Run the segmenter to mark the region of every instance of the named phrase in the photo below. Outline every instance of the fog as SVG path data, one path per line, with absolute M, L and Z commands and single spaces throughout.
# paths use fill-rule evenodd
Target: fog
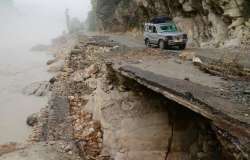
M 72 15 L 78 17 L 82 19 L 85 19 L 89 10 L 90 10 L 90 0 L 15 0 L 15 6 L 19 9 L 25 12 L 26 11 L 30 13 L 44 14 L 42 15 L 47 16 L 48 16 L 52 18 L 62 18 L 62 14 L 63 14 L 66 8 L 70 9 Z
M 85 20 L 89 11 L 91 7 L 90 0 L 0 0 L 0 65 L 5 63 L 12 64 L 9 66 L 15 65 L 21 61 L 26 61 L 24 56 L 32 46 L 39 44 L 46 44 L 50 43 L 51 39 L 55 38 L 61 34 L 66 30 L 65 10 L 68 8 L 71 16 L 74 17 L 78 17 L 81 21 Z M 12 61 L 15 59 L 19 60 L 16 62 Z M 2 70 L 0 66 L 0 71 Z
M 64 13 L 66 8 L 68 8 L 72 17 L 78 17 L 81 21 L 85 20 L 90 9 L 90 0 L 0 0 L 0 132 L 0 144 L 12 141 L 18 142 L 23 141 L 27 138 L 30 129 L 26 126 L 25 121 L 28 115 L 32 113 L 37 112 L 46 105 L 47 101 L 45 98 L 30 96 L 26 96 L 22 94 L 22 89 L 33 82 L 48 80 L 52 76 L 47 72 L 46 63 L 52 56 L 48 53 L 34 53 L 30 51 L 30 48 L 38 44 L 46 44 L 50 43 L 51 39 L 55 38 L 66 30 L 65 17 Z
M 34 42 L 38 42 L 40 40 L 44 41 L 54 37 L 59 34 L 66 29 L 65 24 L 65 17 L 64 13 L 67 7 L 70 11 L 70 15 L 73 17 L 78 17 L 81 21 L 85 20 L 89 11 L 91 7 L 90 4 L 90 0 L 13 0 L 13 6 L 8 7 L 4 6 L 4 7 L 0 8 L 0 29 L 1 37 L 5 37 L 4 41 L 8 40 L 8 38 L 11 38 L 12 44 L 15 36 L 21 36 L 23 41 L 27 38 L 29 41 L 31 37 Z M 1 1 L 8 1 L 12 1 L 10 0 L 0 0 Z M 36 39 L 33 37 L 36 36 Z

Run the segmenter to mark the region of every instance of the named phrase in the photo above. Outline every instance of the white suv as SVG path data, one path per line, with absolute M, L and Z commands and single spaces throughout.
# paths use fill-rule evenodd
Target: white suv
M 145 26 L 144 35 L 144 39 L 146 46 L 149 46 L 154 45 L 158 46 L 162 49 L 165 49 L 170 46 L 179 46 L 180 49 L 185 49 L 188 39 L 187 34 L 184 33 L 178 30 L 178 29 L 173 21 L 166 21 L 168 22 L 160 23 L 146 23 Z

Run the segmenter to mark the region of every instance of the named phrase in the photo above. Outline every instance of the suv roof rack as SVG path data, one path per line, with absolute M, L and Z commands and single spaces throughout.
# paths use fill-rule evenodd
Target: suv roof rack
M 150 20 L 150 23 L 156 24 L 170 22 L 168 21 L 172 21 L 172 18 L 164 16 L 158 16 L 160 17 L 156 17 Z

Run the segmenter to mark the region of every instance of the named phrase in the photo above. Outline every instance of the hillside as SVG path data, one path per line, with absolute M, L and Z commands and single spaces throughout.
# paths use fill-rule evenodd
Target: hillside
M 136 31 L 138 32 L 143 30 L 143 23 L 155 16 L 164 15 L 174 18 L 174 20 L 182 30 L 188 33 L 190 40 L 189 42 L 191 46 L 209 47 L 234 46 L 239 46 L 241 41 L 246 40 L 246 35 L 250 35 L 250 14 L 249 12 L 250 2 L 246 0 L 158 0 L 154 1 L 150 0 L 93 0 L 93 9 L 92 14 L 90 14 L 92 21 L 96 21 L 97 30 L 108 32 L 119 32 Z

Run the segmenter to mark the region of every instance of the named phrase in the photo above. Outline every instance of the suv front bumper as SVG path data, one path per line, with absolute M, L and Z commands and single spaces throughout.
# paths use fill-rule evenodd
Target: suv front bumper
M 187 40 L 183 39 L 181 40 L 168 40 L 167 43 L 169 45 L 180 45 L 188 43 L 187 42 Z

